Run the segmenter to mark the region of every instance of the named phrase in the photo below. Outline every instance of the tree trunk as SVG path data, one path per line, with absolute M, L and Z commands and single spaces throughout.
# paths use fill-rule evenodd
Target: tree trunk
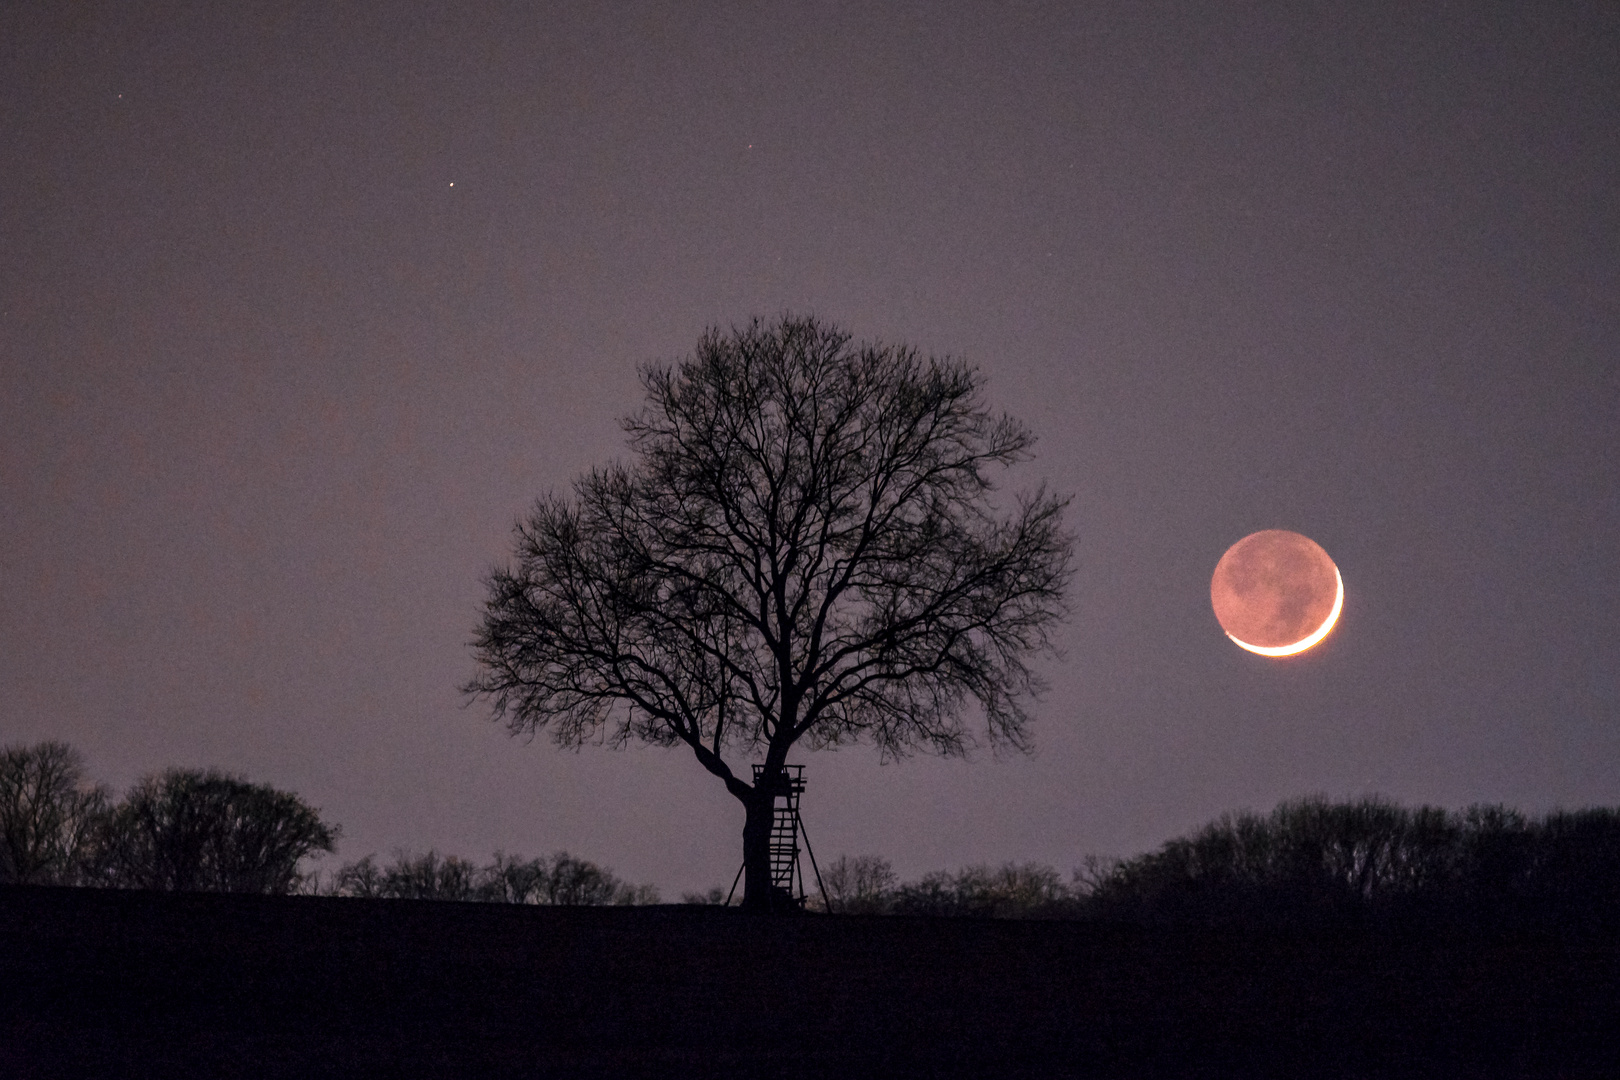
M 771 784 L 763 778 L 745 804 L 746 816 L 743 833 L 744 887 L 743 908 L 756 911 L 771 911 L 778 906 L 770 878 L 770 838 L 773 821 L 774 801 Z

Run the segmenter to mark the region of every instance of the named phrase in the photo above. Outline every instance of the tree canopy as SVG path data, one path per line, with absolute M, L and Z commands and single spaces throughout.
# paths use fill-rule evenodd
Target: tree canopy
M 340 832 L 296 795 L 213 771 L 171 769 L 158 776 L 146 777 L 133 786 L 105 822 L 99 869 L 106 883 L 123 887 L 178 891 L 288 893 L 300 884 L 299 861 L 318 852 L 332 852 Z
M 964 361 L 924 357 L 905 345 L 855 344 L 847 332 L 806 317 L 706 333 L 693 355 L 677 363 L 642 367 L 646 405 L 623 422 L 635 459 L 596 468 L 575 481 L 571 495 L 545 495 L 517 529 L 515 562 L 494 572 L 473 647 L 481 669 L 470 684 L 518 734 L 544 730 L 565 747 L 596 740 L 684 746 L 745 805 L 746 904 L 771 904 L 765 864 L 771 798 L 791 746 L 830 747 L 867 739 L 888 759 L 922 749 L 955 756 L 978 742 L 1022 748 L 1029 742 L 1028 702 L 1041 686 L 1030 660 L 1051 647 L 1049 631 L 1065 613 L 1063 591 L 1071 571 L 1072 540 L 1061 523 L 1065 500 L 1040 489 L 998 501 L 997 474 L 1030 457 L 1035 437 L 1022 423 L 987 408 L 982 373 Z M 737 754 L 763 754 L 757 782 L 732 765 Z
M 85 851 L 110 799 L 107 790 L 86 780 L 82 754 L 66 743 L 49 741 L 32 746 L 17 745 L 0 748 L 0 882 L 32 884 L 73 884 L 79 879 Z

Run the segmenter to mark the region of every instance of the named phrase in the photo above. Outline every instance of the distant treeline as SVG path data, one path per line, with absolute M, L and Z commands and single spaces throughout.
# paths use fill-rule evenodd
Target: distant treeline
M 1047 864 L 975 866 L 902 884 L 888 862 L 876 856 L 841 857 L 823 870 L 807 906 L 836 913 L 1146 920 L 1349 917 L 1422 911 L 1567 918 L 1620 915 L 1620 809 L 1599 808 L 1528 816 L 1507 807 L 1480 804 L 1458 812 L 1432 807 L 1407 808 L 1379 798 L 1337 802 L 1318 797 L 1284 802 L 1269 814 L 1229 814 L 1153 852 L 1123 860 L 1090 859 L 1067 879 Z M 341 831 L 295 795 L 214 771 L 172 770 L 140 780 L 120 798 L 85 777 L 82 756 L 63 743 L 0 749 L 0 883 L 58 884 L 181 891 L 276 893 L 531 904 L 597 905 L 659 903 L 656 887 L 623 883 L 609 870 L 565 853 L 531 860 L 498 853 L 485 866 L 434 851 L 414 856 L 402 853 L 383 866 L 370 855 L 325 874 L 302 868 L 308 858 L 332 851 Z M 683 903 L 722 904 L 727 894 L 719 888 L 682 896 Z
M 378 866 L 371 855 L 344 866 L 324 882 L 312 874 L 308 891 L 339 896 L 556 905 L 632 905 L 660 903 L 660 896 L 655 885 L 632 886 L 618 879 L 611 871 L 562 851 L 550 858 L 525 859 L 497 852 L 491 862 L 481 867 L 461 858 L 432 852 L 415 857 L 401 853 L 388 866 Z
M 332 852 L 341 831 L 296 795 L 215 771 L 173 769 L 139 780 L 121 798 L 86 777 L 82 754 L 62 742 L 0 748 L 0 883 L 61 885 L 182 891 L 282 894 L 298 892 L 345 896 L 487 901 L 538 904 L 634 904 L 659 902 L 656 888 L 621 883 L 610 871 L 564 853 L 534 861 L 497 853 L 490 865 L 479 867 L 455 857 L 399 855 L 389 866 L 379 867 L 371 856 L 345 865 L 327 878 L 302 866 L 308 858 Z
M 1620 811 L 1606 808 L 1555 812 L 1534 818 L 1502 806 L 1474 806 L 1457 813 L 1433 807 L 1408 808 L 1377 798 L 1337 802 L 1318 797 L 1284 802 L 1268 815 L 1229 814 L 1151 853 L 1123 860 L 1089 860 L 1066 881 L 1053 867 L 1037 864 L 974 867 L 900 884 L 888 862 L 873 856 L 837 859 L 821 875 L 833 909 L 840 912 L 1018 917 L 1089 917 L 1155 921 L 1236 918 L 1315 918 L 1421 912 L 1566 918 L 1620 914 Z

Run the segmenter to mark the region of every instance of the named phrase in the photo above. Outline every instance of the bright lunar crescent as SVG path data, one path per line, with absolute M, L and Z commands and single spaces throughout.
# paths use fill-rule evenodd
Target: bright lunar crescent
M 1266 530 L 1249 535 L 1230 547 L 1218 562 L 1211 583 L 1211 601 L 1217 619 L 1229 638 L 1242 648 L 1266 656 L 1287 656 L 1306 650 L 1325 638 L 1340 615 L 1344 594 L 1340 572 L 1325 551 L 1308 537 L 1285 530 Z

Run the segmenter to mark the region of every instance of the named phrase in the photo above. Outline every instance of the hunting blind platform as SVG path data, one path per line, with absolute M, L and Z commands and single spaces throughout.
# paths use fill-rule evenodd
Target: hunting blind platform
M 803 839 L 826 911 L 832 910 L 799 810 L 800 797 L 806 786 L 802 765 L 784 765 L 772 792 L 773 812 L 769 846 L 770 879 L 773 894 L 799 908 L 803 908 L 808 897 L 799 857 L 799 839 Z M 729 905 L 745 868 L 741 866 L 725 903 Z M 756 787 L 762 783 L 763 766 L 757 764 L 752 767 Z

